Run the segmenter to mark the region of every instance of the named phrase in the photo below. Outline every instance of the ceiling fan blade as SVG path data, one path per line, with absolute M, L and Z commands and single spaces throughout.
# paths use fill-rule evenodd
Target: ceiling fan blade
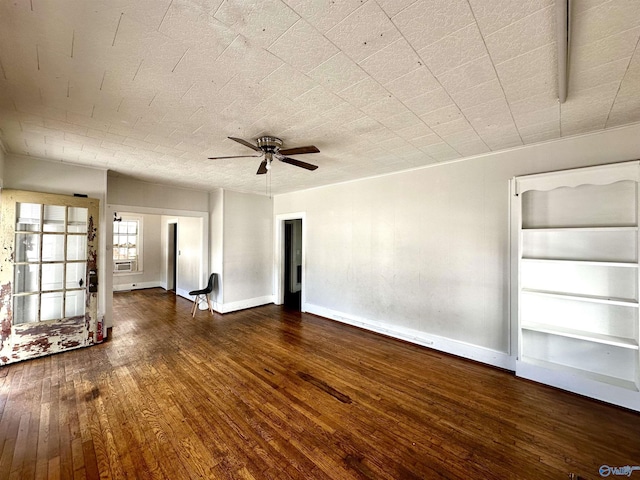
M 228 137 L 228 138 L 256 151 L 260 151 L 262 150 L 258 147 L 242 139 L 233 137 Z
M 314 170 L 318 168 L 318 166 L 314 165 L 294 159 L 282 156 L 279 156 L 278 159 L 283 162 L 309 170 Z
M 222 159 L 241 158 L 248 158 L 261 157 L 261 155 L 241 155 L 239 156 L 228 156 L 214 157 L 210 157 L 207 159 L 214 160 Z
M 312 145 L 311 146 L 307 146 L 291 148 L 289 149 L 279 150 L 279 153 L 283 155 L 295 155 L 313 153 L 318 153 L 320 152 L 318 148 Z
M 261 163 L 258 169 L 256 174 L 259 175 L 265 174 L 268 172 L 267 165 L 267 159 L 264 159 Z

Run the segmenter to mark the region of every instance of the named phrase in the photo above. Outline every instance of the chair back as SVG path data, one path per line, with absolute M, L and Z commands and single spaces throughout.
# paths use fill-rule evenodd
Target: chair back
M 212 273 L 209 278 L 208 284 L 206 289 L 207 293 L 211 293 L 213 289 L 215 276 L 217 274 L 213 273 Z

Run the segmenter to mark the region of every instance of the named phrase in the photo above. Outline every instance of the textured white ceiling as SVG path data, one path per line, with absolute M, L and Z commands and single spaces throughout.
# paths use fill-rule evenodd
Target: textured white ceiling
M 214 187 L 264 194 L 269 181 L 275 194 L 420 166 L 640 121 L 640 0 L 578 0 L 573 2 L 568 98 L 561 106 L 557 100 L 557 74 L 554 0 L 89 0 L 0 0 L 0 137 L 8 152 L 103 168 L 151 182 L 168 183 L 208 190 Z M 253 141 L 264 133 L 282 138 L 286 148 L 314 144 L 322 153 L 296 157 L 320 166 L 312 172 L 281 163 L 275 164 L 268 178 L 255 175 L 260 159 L 206 160 L 211 156 L 253 154 L 251 150 L 225 138 L 230 135 Z

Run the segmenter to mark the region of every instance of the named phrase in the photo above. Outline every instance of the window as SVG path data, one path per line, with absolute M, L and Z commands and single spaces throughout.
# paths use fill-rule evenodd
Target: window
M 142 219 L 127 217 L 123 216 L 113 222 L 113 251 L 114 273 L 125 273 L 142 271 Z

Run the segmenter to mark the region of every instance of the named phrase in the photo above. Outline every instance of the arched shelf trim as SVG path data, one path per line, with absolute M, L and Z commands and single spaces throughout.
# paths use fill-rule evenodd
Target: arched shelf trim
M 583 185 L 605 185 L 627 180 L 631 180 L 636 182 L 640 182 L 640 159 L 628 162 L 604 165 L 537 174 L 518 177 L 514 177 L 512 184 L 514 188 L 513 194 L 518 196 L 529 190 L 547 191 L 562 187 L 568 187 L 573 188 Z

